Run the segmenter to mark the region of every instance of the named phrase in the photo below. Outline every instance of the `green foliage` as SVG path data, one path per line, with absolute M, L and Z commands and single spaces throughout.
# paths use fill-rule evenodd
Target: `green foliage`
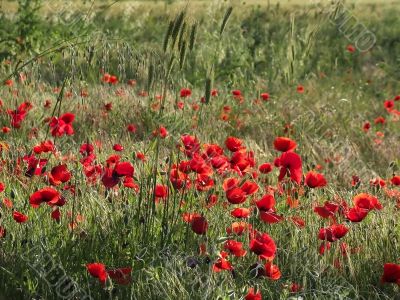
M 398 262 L 399 237 L 400 228 L 395 202 L 384 189 L 369 185 L 370 178 L 377 176 L 388 179 L 399 170 L 399 123 L 389 118 L 385 126 L 377 125 L 368 134 L 362 131 L 363 122 L 387 113 L 381 102 L 398 94 L 400 75 L 400 25 L 398 10 L 367 5 L 355 14 L 377 37 L 377 45 L 367 53 L 349 53 L 345 48 L 350 43 L 329 20 L 333 11 L 314 7 L 284 7 L 280 5 L 209 4 L 206 9 L 193 10 L 190 3 L 181 11 L 166 14 L 161 8 L 140 8 L 129 14 L 110 14 L 108 1 L 94 11 L 68 11 L 68 16 L 54 14 L 46 17 L 41 14 L 44 1 L 19 0 L 17 14 L 0 14 L 0 80 L 13 78 L 14 87 L 1 86 L 0 93 L 5 109 L 0 107 L 0 126 L 9 126 L 10 120 L 7 109 L 14 110 L 25 98 L 32 102 L 33 107 L 20 129 L 14 129 L 8 134 L 0 133 L 1 148 L 7 142 L 11 151 L 0 150 L 1 165 L 0 180 L 7 186 L 2 198 L 8 197 L 14 202 L 14 209 L 29 214 L 29 223 L 15 224 L 10 209 L 0 204 L 0 225 L 7 228 L 7 238 L 0 238 L 0 299 L 57 299 L 56 289 L 48 284 L 46 276 L 37 273 L 31 265 L 42 266 L 53 260 L 94 299 L 241 299 L 251 286 L 260 288 L 265 299 L 391 299 L 399 293 L 397 285 L 379 285 L 383 262 Z M 305 171 L 321 165 L 329 183 L 328 188 L 295 192 L 302 206 L 297 210 L 288 209 L 286 193 L 276 193 L 277 211 L 288 217 L 284 222 L 270 225 L 262 223 L 254 210 L 247 222 L 274 237 L 279 245 L 276 261 L 283 273 L 281 281 L 255 278 L 250 267 L 257 259 L 251 252 L 244 258 L 229 258 L 236 268 L 234 272 L 213 273 L 212 265 L 229 236 L 225 229 L 234 220 L 225 206 L 225 196 L 220 177 L 211 191 L 200 192 L 193 188 L 184 193 L 173 189 L 169 176 L 172 166 L 186 159 L 177 147 L 183 134 L 193 134 L 204 144 L 216 143 L 223 146 L 228 135 L 240 137 L 248 148 L 255 152 L 257 163 L 272 162 L 277 155 L 272 148 L 275 136 L 289 136 L 297 141 Z M 44 178 L 24 176 L 22 158 L 49 136 L 47 119 L 66 111 L 74 113 L 75 136 L 54 138 L 58 153 L 42 156 L 49 159 L 47 172 L 55 165 L 66 162 L 74 175 L 70 183 L 75 185 L 75 194 L 62 190 L 67 199 L 59 224 L 50 219 L 48 205 L 35 209 L 29 206 L 29 197 L 35 190 L 48 184 Z M 361 247 L 361 252 L 344 257 L 337 241 L 326 256 L 318 256 L 317 230 L 328 224 L 313 212 L 314 206 L 339 197 L 350 204 L 353 196 L 361 191 L 376 195 L 384 205 L 384 210 L 371 212 L 363 224 L 353 224 L 345 241 L 352 247 Z M 121 154 L 122 160 L 135 163 L 134 181 L 141 186 L 139 193 L 125 188 L 107 190 L 100 184 L 88 184 L 80 161 L 79 146 L 88 142 L 97 144 L 95 164 L 103 164 L 113 152 L 113 144 L 120 143 L 126 148 Z M 111 267 L 132 266 L 132 284 L 124 287 L 108 282 L 104 288 L 86 273 L 85 264 L 99 260 Z M 207 217 L 210 227 L 206 236 L 196 236 L 182 219 L 184 212 L 198 212 Z M 261 197 L 267 186 L 277 185 L 276 170 L 272 174 L 258 177 L 260 190 L 256 197 Z M 166 184 L 170 190 L 166 201 L 155 204 L 154 186 L 159 183 Z M 119 82 L 117 86 L 101 83 L 103 72 L 117 75 Z M 219 196 L 218 204 L 210 209 L 204 207 L 211 192 Z M 301 215 L 307 225 L 302 229 L 297 228 L 288 218 Z M 166 140 L 153 136 L 162 124 L 170 132 Z M 192 96 L 184 100 L 178 96 L 182 87 L 191 88 Z M 288 288 L 293 281 L 305 288 L 293 295 Z M 84 217 L 74 231 L 69 226 L 78 214 Z M 359 185 L 351 186 L 352 175 L 365 175 Z M 243 92 L 243 102 L 231 95 L 233 88 Z M 136 124 L 137 131 L 134 135 L 126 131 L 127 124 Z M 199 244 L 207 245 L 207 256 L 199 255 Z M 259 100 L 262 91 L 270 94 L 269 102 Z M 384 133 L 383 145 L 377 145 L 377 132 Z M 144 153 L 148 161 L 142 162 L 135 157 L 138 152 Z M 296 93 L 297 84 L 304 84 L 305 94 Z M 50 99 L 52 109 L 43 109 L 43 102 Z M 136 87 L 125 84 L 128 79 L 136 79 Z M 24 83 L 19 78 L 20 72 L 28 75 Z M 248 249 L 248 235 L 243 235 L 242 240 Z M 110 112 L 104 108 L 105 103 L 113 103 Z M 183 102 L 184 110 L 177 109 L 178 100 Z M 81 90 L 87 90 L 89 97 L 80 96 Z M 212 89 L 218 89 L 219 96 L 212 96 Z

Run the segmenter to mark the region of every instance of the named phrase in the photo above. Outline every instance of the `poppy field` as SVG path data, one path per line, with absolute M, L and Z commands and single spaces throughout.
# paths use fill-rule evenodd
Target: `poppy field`
M 249 1 L 70 1 L 5 1 L 0 7 L 0 245 L 0 299 L 294 299 L 400 299 L 400 18 L 400 1 Z

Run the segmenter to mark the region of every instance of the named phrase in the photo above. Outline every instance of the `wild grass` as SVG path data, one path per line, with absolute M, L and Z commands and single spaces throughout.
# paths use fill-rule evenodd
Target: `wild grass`
M 16 3 L 2 3 L 1 58 L 0 80 L 13 79 L 14 86 L 1 85 L 0 126 L 11 127 L 7 109 L 15 109 L 21 102 L 28 101 L 34 105 L 19 129 L 14 128 L 8 133 L 0 133 L 1 151 L 0 180 L 6 187 L 0 196 L 13 201 L 13 208 L 0 205 L 0 226 L 8 231 L 0 240 L 0 299 L 60 299 L 60 291 L 55 287 L 60 277 L 75 281 L 81 292 L 74 295 L 63 290 L 70 299 L 82 299 L 84 294 L 94 299 L 243 299 L 251 286 L 260 289 L 264 299 L 393 299 L 399 296 L 398 285 L 380 283 L 384 263 L 399 263 L 399 219 L 396 199 L 388 195 L 388 190 L 399 189 L 390 183 L 390 178 L 399 173 L 399 122 L 384 109 L 383 102 L 399 94 L 400 62 L 396 54 L 400 50 L 398 4 L 385 2 L 377 11 L 373 9 L 377 2 L 366 4 L 362 1 L 346 6 L 377 36 L 377 43 L 371 51 L 350 53 L 345 49 L 349 42 L 329 20 L 330 9 L 298 7 L 296 0 L 266 7 L 264 2 L 249 1 L 243 3 L 208 2 L 204 10 L 197 9 L 207 1 L 189 2 L 185 11 L 178 2 L 170 6 L 162 2 L 141 4 L 141 9 L 123 14 L 125 7 L 142 1 L 123 1 L 108 8 L 106 2 L 98 3 L 88 13 L 79 9 L 89 4 L 77 3 L 69 18 L 34 12 L 36 18 L 12 13 Z M 252 200 L 259 199 L 267 192 L 269 186 L 278 187 L 278 169 L 253 179 L 250 172 L 241 178 L 255 181 L 260 187 L 256 195 L 241 206 L 254 208 L 246 221 L 259 231 L 268 233 L 276 242 L 278 248 L 274 262 L 282 272 L 281 279 L 256 278 L 253 264 L 260 260 L 250 251 L 242 258 L 229 256 L 235 271 L 213 272 L 212 266 L 218 258 L 226 240 L 232 237 L 242 242 L 248 251 L 250 236 L 233 237 L 226 230 L 235 220 L 230 213 L 234 206 L 227 203 L 222 184 L 225 178 L 214 173 L 215 186 L 203 193 L 191 187 L 184 193 L 173 188 L 169 177 L 172 165 L 188 159 L 178 146 L 184 133 L 196 136 L 201 144 L 219 144 L 230 155 L 223 143 L 229 135 L 240 138 L 248 150 L 255 151 L 256 167 L 265 162 L 272 163 L 279 154 L 272 145 L 276 136 L 288 136 L 298 143 L 297 150 L 303 160 L 303 172 L 318 169 L 327 179 L 329 185 L 319 190 L 284 182 L 285 193 L 276 192 L 276 210 L 286 219 L 274 225 L 262 222 Z M 51 208 L 45 204 L 38 208 L 30 207 L 29 198 L 34 191 L 49 185 L 45 176 L 27 177 L 23 157 L 32 153 L 33 147 L 50 138 L 58 149 L 54 153 L 42 154 L 48 161 L 44 173 L 61 163 L 66 163 L 73 176 L 68 185 L 74 185 L 75 193 L 57 187 L 68 201 L 61 209 L 61 219 L 59 223 L 50 218 Z M 318 230 L 330 224 L 312 210 L 326 201 L 342 199 L 352 206 L 352 198 L 358 193 L 368 193 L 377 197 L 383 206 L 382 210 L 371 212 L 362 223 L 352 223 L 339 215 L 337 221 L 350 227 L 348 234 L 323 255 L 319 254 Z M 95 144 L 96 164 L 104 166 L 116 143 L 123 145 L 121 160 L 131 162 L 135 169 L 134 180 L 141 189 L 136 192 L 119 184 L 118 188 L 108 189 L 99 180 L 90 185 L 84 173 L 79 148 L 84 143 Z M 132 267 L 132 278 L 128 285 L 119 285 L 108 279 L 104 287 L 86 271 L 86 263 L 100 262 L 111 268 Z M 73 112 L 75 135 L 52 138 L 47 118 Z M 209 225 L 207 235 L 196 235 L 182 219 L 182 213 L 196 212 L 205 216 Z M 156 204 L 154 188 L 157 183 L 169 186 L 168 198 Z M 118 75 L 119 83 L 115 85 L 101 83 L 102 72 Z M 13 209 L 29 216 L 28 222 L 19 224 L 12 217 Z M 218 195 L 218 204 L 210 209 L 205 206 L 211 193 Z M 342 255 L 340 241 L 355 249 L 354 254 Z M 165 140 L 153 134 L 162 125 L 169 131 Z M 299 199 L 300 207 L 292 208 L 286 204 L 288 196 Z M 306 225 L 301 229 L 289 220 L 294 216 L 301 217 Z M 370 180 L 379 177 L 387 181 L 385 187 L 370 184 Z M 192 96 L 180 98 L 180 88 L 191 88 Z M 374 119 L 382 114 L 387 120 L 385 125 L 374 124 Z M 232 96 L 232 90 L 242 90 L 243 102 Z M 127 124 L 135 124 L 137 131 L 133 134 L 126 130 Z M 290 290 L 293 282 L 303 287 L 293 294 Z M 372 129 L 364 133 L 363 123 L 371 121 Z M 360 176 L 360 184 L 351 185 L 352 176 Z M 135 156 L 140 151 L 148 158 L 143 162 Z M 268 101 L 261 101 L 263 91 L 271 94 Z M 297 85 L 304 86 L 304 94 L 296 91 Z M 23 83 L 18 79 L 21 72 L 27 76 Z M 50 108 L 43 107 L 45 100 L 51 100 Z M 137 80 L 134 86 L 126 84 L 129 79 Z M 203 243 L 207 254 L 198 251 Z M 184 102 L 184 109 L 178 109 L 179 101 Z M 211 95 L 213 89 L 218 89 L 218 96 Z M 104 107 L 112 102 L 112 110 Z M 228 176 L 240 177 L 232 171 Z M 80 96 L 83 89 L 89 96 Z

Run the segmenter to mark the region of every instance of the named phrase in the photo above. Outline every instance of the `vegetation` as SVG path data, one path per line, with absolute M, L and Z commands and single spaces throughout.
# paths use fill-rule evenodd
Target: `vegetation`
M 400 179 L 399 133 L 400 99 L 400 35 L 399 2 L 382 4 L 372 1 L 290 3 L 275 1 L 249 2 L 203 1 L 186 2 L 172 1 L 74 1 L 70 4 L 56 1 L 19 0 L 2 2 L 0 18 L 0 128 L 0 299 L 257 299 L 259 292 L 264 299 L 393 299 L 399 295 L 400 275 L 399 239 Z M 357 35 L 348 34 L 354 26 L 362 26 L 377 39 L 370 49 L 357 48 Z

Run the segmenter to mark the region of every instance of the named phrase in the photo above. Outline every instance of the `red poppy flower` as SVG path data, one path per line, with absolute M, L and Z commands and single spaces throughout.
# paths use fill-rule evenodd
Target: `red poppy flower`
M 136 192 L 139 192 L 140 188 L 138 184 L 134 181 L 133 177 L 128 177 L 128 176 L 124 178 L 123 183 L 124 187 L 126 187 L 132 189 Z
M 344 225 L 342 224 L 334 224 L 329 227 L 321 228 L 319 232 L 318 237 L 320 240 L 326 240 L 330 242 L 334 242 L 334 241 L 338 240 L 346 235 L 349 229 Z
M 0 193 L 4 191 L 5 190 L 5 186 L 4 183 L 0 182 Z
M 226 228 L 227 235 L 228 234 L 232 234 L 241 235 L 246 231 L 252 228 L 251 224 L 244 222 L 233 222 L 230 227 Z
M 250 241 L 249 247 L 250 251 L 251 251 L 257 255 L 262 259 L 271 260 L 275 257 L 275 254 L 277 249 L 276 245 L 274 241 L 268 234 L 264 233 L 258 233 L 258 231 Z
M 218 90 L 214 89 L 212 89 L 211 92 L 211 96 L 215 96 L 213 97 L 218 96 Z
M 271 172 L 273 167 L 272 168 L 271 164 L 267 163 L 265 163 L 261 165 L 260 164 L 259 169 L 260 173 L 265 174 L 267 174 Z
M 389 263 L 385 263 L 384 265 L 384 269 L 383 274 L 381 278 L 381 282 L 384 283 L 395 283 L 400 286 L 400 266 L 399 264 Z
M 136 156 L 136 158 L 144 162 L 147 160 L 145 154 L 141 152 L 137 152 L 135 156 Z
M 51 214 L 51 218 L 56 221 L 59 222 L 61 218 L 61 214 L 59 209 L 58 207 L 52 211 Z
M 132 177 L 134 174 L 134 169 L 133 165 L 129 162 L 118 162 L 115 167 L 114 170 L 117 176 L 121 177 L 126 176 Z
M 386 181 L 379 177 L 378 177 L 371 179 L 369 183 L 370 183 L 371 186 L 375 186 L 382 187 L 386 186 Z
M 229 113 L 231 110 L 232 109 L 231 106 L 227 105 L 226 104 L 223 108 L 223 110 L 224 112 Z
M 198 111 L 200 107 L 199 104 L 195 103 L 193 105 L 192 103 L 192 108 L 194 111 Z
M 87 264 L 86 267 L 91 276 L 92 276 L 99 279 L 99 281 L 103 284 L 106 282 L 107 276 L 106 268 L 104 264 L 100 263 L 89 263 L 91 264 Z
M 300 184 L 302 177 L 302 162 L 301 158 L 297 153 L 293 152 L 284 152 L 279 159 L 279 163 L 281 168 L 280 171 L 279 177 L 278 178 L 280 182 L 287 174 L 288 174 L 292 180 L 298 184 Z
M 10 199 L 6 198 L 4 198 L 2 202 L 3 202 L 4 206 L 7 208 L 11 208 L 13 207 L 13 203 Z
M 54 136 L 60 137 L 64 135 L 65 134 L 69 135 L 73 135 L 74 134 L 74 130 L 72 126 L 72 122 L 74 121 L 75 115 L 71 113 L 66 113 L 59 117 L 61 118 L 56 117 L 52 117 L 50 121 L 50 127 L 52 128 L 51 133 Z
M 380 116 L 378 117 L 374 120 L 375 125 L 376 124 L 385 124 L 386 120 L 384 117 Z
M 47 163 L 47 159 L 38 159 L 33 155 L 29 156 L 25 156 L 23 159 L 28 165 L 27 169 L 25 173 L 25 176 L 30 177 L 35 176 L 33 175 L 39 176 L 43 174 L 43 169 L 46 165 Z
M 226 195 L 228 202 L 230 202 L 232 204 L 240 204 L 246 201 L 246 193 L 240 188 L 233 188 L 227 191 L 226 190 Z
M 242 94 L 240 90 L 233 90 L 232 93 L 232 95 L 236 97 L 240 97 Z
M 163 139 L 167 137 L 168 136 L 168 132 L 166 128 L 164 126 L 160 126 L 158 130 L 159 131 L 155 131 L 155 135 L 157 135 L 157 134 Z
M 194 217 L 191 223 L 191 228 L 193 231 L 195 233 L 199 235 L 205 235 L 208 229 L 208 223 L 206 219 L 204 217 L 200 216 L 201 217 Z
M 113 146 L 113 150 L 119 152 L 124 150 L 124 147 L 122 145 L 118 144 L 114 144 Z
M 193 218 L 200 217 L 202 216 L 198 213 L 183 213 L 182 216 L 183 221 L 187 223 L 190 223 L 195 219 Z
M 279 158 L 275 158 L 273 163 L 275 167 L 280 167 L 280 158 L 278 157 Z
M 212 158 L 217 157 L 223 155 L 224 150 L 218 145 L 216 144 L 206 144 L 205 146 L 204 144 L 205 152 L 208 158 Z
M 59 165 L 55 167 L 54 166 L 49 174 L 49 178 L 50 184 L 56 186 L 62 184 L 60 183 L 65 183 L 69 181 L 71 177 L 71 174 L 67 168 L 67 167 L 64 163 L 63 165 Z
M 231 211 L 231 215 L 236 218 L 248 218 L 251 212 L 251 210 L 247 208 L 235 208 L 235 209 Z
M 117 84 L 118 83 L 118 79 L 117 76 L 113 75 L 111 75 L 109 81 L 110 84 Z
M 369 210 L 358 207 L 353 207 L 348 210 L 345 215 L 346 215 L 346 218 L 352 222 L 361 222 L 368 214 Z
M 21 112 L 9 110 L 8 113 L 11 117 L 11 126 L 15 128 L 20 128 L 21 126 L 22 121 L 24 120 L 26 116 L 26 112 Z
M 134 173 L 134 169 L 133 165 L 129 162 L 119 162 L 119 156 L 110 156 L 107 161 L 107 167 L 105 167 L 103 171 L 102 182 L 106 188 L 112 188 L 117 185 L 120 181 L 120 178 L 125 177 L 133 177 Z
M 243 243 L 233 240 L 227 240 L 224 245 L 224 249 L 227 251 L 231 254 L 237 257 L 241 257 L 245 256 L 247 252 L 243 249 Z
M 209 176 L 201 174 L 198 174 L 196 180 L 195 179 L 196 190 L 201 191 L 207 191 L 211 189 L 214 185 L 214 180 Z
M 371 126 L 370 122 L 365 122 L 363 126 L 363 130 L 364 132 L 368 132 L 370 130 Z
M 185 152 L 190 158 L 194 152 L 195 153 L 199 152 L 200 148 L 200 144 L 198 140 L 195 136 L 187 135 L 182 135 L 181 138 L 181 140 L 185 148 Z
M 92 144 L 86 143 L 84 144 L 82 144 L 79 151 L 81 155 L 87 156 L 91 155 L 94 151 L 94 146 Z
M 297 283 L 293 282 L 290 287 L 290 291 L 291 293 L 295 293 L 299 292 L 303 289 L 301 285 Z
M 331 243 L 329 242 L 322 242 L 319 248 L 319 253 L 320 255 L 324 255 L 325 252 L 331 249 Z
M 296 90 L 298 90 L 296 91 L 300 94 L 304 93 L 304 87 L 302 85 L 298 85 Z
M 180 91 L 180 97 L 185 98 L 190 96 L 192 92 L 191 91 L 190 89 L 186 88 L 182 88 Z
M 191 184 L 189 177 L 186 173 L 182 172 L 178 169 L 176 168 L 172 168 L 169 177 L 172 184 L 175 189 L 179 190 L 183 188 L 187 188 L 186 189 L 190 188 Z
M 326 186 L 327 182 L 323 174 L 317 173 L 313 171 L 311 171 L 306 174 L 305 181 L 306 185 L 311 188 L 317 188 Z
M 131 283 L 131 276 L 132 268 L 128 267 L 124 267 L 126 268 L 110 269 L 106 271 L 109 277 L 116 283 L 122 285 L 127 285 Z
M 13 219 L 18 223 L 23 223 L 27 222 L 28 218 L 29 217 L 17 211 L 14 211 L 13 214 Z
M 243 298 L 246 300 L 262 300 L 262 296 L 260 291 L 256 292 L 255 293 L 254 288 L 250 288 L 247 295 Z
M 111 102 L 109 103 L 104 104 L 104 110 L 107 111 L 111 111 L 112 109 L 112 103 Z
M 127 127 L 128 132 L 133 133 L 135 133 L 137 131 L 137 127 L 133 124 L 128 124 Z
M 7 233 L 6 229 L 4 227 L 0 226 L 0 238 L 5 238 Z
M 227 191 L 236 187 L 238 187 L 239 181 L 237 178 L 228 178 L 226 179 L 225 179 L 222 186 L 224 191 Z
M 228 149 L 232 152 L 235 152 L 243 148 L 242 145 L 242 140 L 239 139 L 235 137 L 229 137 L 225 140 L 225 144 Z
M 260 219 L 266 223 L 271 224 L 278 223 L 284 219 L 284 217 L 280 215 L 277 214 L 274 209 L 271 209 L 267 211 L 260 211 Z
M 8 115 L 11 117 L 11 126 L 15 128 L 20 128 L 22 122 L 26 117 L 27 113 L 32 109 L 32 104 L 29 102 L 24 102 L 15 110 L 7 110 Z
M 393 100 L 386 100 L 384 103 L 384 108 L 389 112 L 391 112 L 393 109 L 395 105 Z
M 214 194 L 212 194 L 207 198 L 206 203 L 206 207 L 209 208 L 210 208 L 217 204 L 218 198 L 218 196 Z
M 103 184 L 106 188 L 112 188 L 117 185 L 120 181 L 120 179 L 111 168 L 107 168 L 106 166 L 103 171 L 103 175 L 101 178 L 101 180 Z
M 304 220 L 304 219 L 300 218 L 302 217 L 297 216 L 293 216 L 288 219 L 293 223 L 299 228 L 304 228 L 306 224 Z
M 276 202 L 274 196 L 269 194 L 265 194 L 260 200 L 256 202 L 256 206 L 257 206 L 259 210 L 264 211 L 268 211 L 274 207 Z
M 93 166 L 91 165 L 84 165 L 84 169 L 83 170 L 85 175 L 88 179 L 89 181 L 93 183 L 96 182 L 97 178 L 101 175 L 102 171 L 102 166 L 98 165 Z
M 324 206 L 317 206 L 314 208 L 314 212 L 315 212 L 323 218 L 326 218 L 333 217 L 338 210 L 339 210 L 339 206 L 338 204 L 326 201 L 324 204 Z
M 360 183 L 361 181 L 359 177 L 354 175 L 353 174 L 351 184 L 353 187 Z
M 61 206 L 65 204 L 65 200 L 63 199 L 58 191 L 50 187 L 46 187 L 35 192 L 30 196 L 30 202 L 31 206 L 35 208 L 39 207 L 41 203 L 46 203 L 51 206 L 58 205 L 56 206 Z
M 103 77 L 101 79 L 102 82 L 108 83 L 111 75 L 108 73 L 104 73 Z
M 34 147 L 33 146 L 33 151 L 37 154 L 52 152 L 56 151 L 55 150 L 55 147 L 52 141 L 48 140 L 43 142 L 42 142 L 38 145 Z
M 265 267 L 265 276 L 273 280 L 277 280 L 281 277 L 281 273 L 277 265 L 272 264 L 271 262 L 267 262 L 264 267 Z
M 400 186 L 400 176 L 398 175 L 399 176 L 394 176 L 391 178 L 391 182 L 393 185 Z
M 246 193 L 246 195 L 252 195 L 256 193 L 258 191 L 259 187 L 256 183 L 248 180 L 246 180 L 241 186 L 242 191 Z
M 362 209 L 371 210 L 375 209 L 378 210 L 382 209 L 382 205 L 381 204 L 377 198 L 371 195 L 364 193 L 362 193 L 357 195 L 353 198 L 353 202 L 355 206 Z
M 223 257 L 221 257 L 214 263 L 212 268 L 213 272 L 220 272 L 225 270 L 229 271 L 233 270 L 233 268 L 231 264 Z
M 156 198 L 160 198 L 164 199 L 167 198 L 168 194 L 168 189 L 166 185 L 161 185 L 157 184 L 155 187 L 155 196 Z
M 177 104 L 177 108 L 181 110 L 183 110 L 185 105 L 186 104 L 182 101 L 178 101 Z
M 261 95 L 260 95 L 262 99 L 262 100 L 267 101 L 268 101 L 270 97 L 269 93 L 261 93 Z
M 178 170 L 182 172 L 187 174 L 191 172 L 192 170 L 190 165 L 191 163 L 191 161 L 181 161 L 178 165 Z M 177 166 L 173 166 L 174 169 Z M 196 153 L 195 155 L 197 155 Z
M 294 150 L 297 146 L 296 142 L 289 138 L 283 137 L 277 137 L 274 142 L 274 148 L 277 150 L 281 152 L 285 152 Z
M 357 50 L 356 49 L 353 45 L 348 45 L 346 48 L 348 52 L 353 53 Z
M 241 176 L 244 174 L 249 172 L 251 168 L 255 166 L 254 155 L 255 154 L 251 151 L 247 152 L 244 148 L 233 153 L 231 158 L 230 161 L 231 165 L 231 169 L 234 170 Z
M 195 153 L 190 161 L 190 163 L 189 165 L 191 170 L 199 174 L 210 176 L 213 174 L 213 170 L 209 165 L 199 154 Z

